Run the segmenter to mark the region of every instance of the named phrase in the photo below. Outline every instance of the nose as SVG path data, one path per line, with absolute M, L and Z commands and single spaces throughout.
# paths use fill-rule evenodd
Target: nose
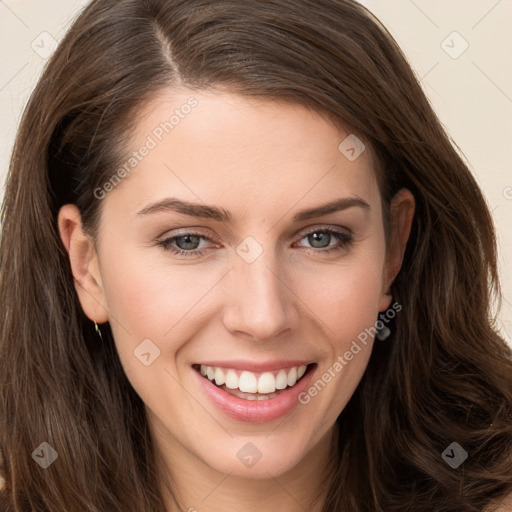
M 223 321 L 225 326 L 232 334 L 261 341 L 269 341 L 297 327 L 300 317 L 298 309 L 298 298 L 291 285 L 287 282 L 286 273 L 269 251 L 265 251 L 256 261 L 249 263 L 240 258 L 228 275 L 226 285 L 230 289 L 226 290 L 228 301 L 224 310 Z

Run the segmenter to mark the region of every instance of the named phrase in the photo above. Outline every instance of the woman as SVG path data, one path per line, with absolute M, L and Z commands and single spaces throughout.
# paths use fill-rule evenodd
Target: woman
M 14 150 L 4 201 L 0 293 L 3 300 L 1 342 L 2 378 L 1 395 L 2 511 L 174 511 L 265 510 L 336 512 L 460 511 L 506 510 L 512 487 L 512 354 L 495 330 L 488 311 L 499 291 L 493 223 L 480 189 L 439 123 L 396 43 L 367 10 L 355 2 L 335 0 L 208 1 L 204 0 L 94 0 L 77 19 L 49 63 L 26 108 Z

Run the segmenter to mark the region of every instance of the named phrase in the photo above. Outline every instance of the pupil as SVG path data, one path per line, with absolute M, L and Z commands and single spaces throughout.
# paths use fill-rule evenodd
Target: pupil
M 176 244 L 178 245 L 180 249 L 188 250 L 192 250 L 196 249 L 199 242 L 199 237 L 195 235 L 187 235 L 179 237 L 176 240 Z M 180 241 L 185 241 L 184 243 L 180 243 Z
M 330 238 L 330 234 L 326 233 L 318 232 L 312 234 L 308 236 L 308 241 L 311 245 L 313 247 L 317 248 L 321 248 L 329 246 Z

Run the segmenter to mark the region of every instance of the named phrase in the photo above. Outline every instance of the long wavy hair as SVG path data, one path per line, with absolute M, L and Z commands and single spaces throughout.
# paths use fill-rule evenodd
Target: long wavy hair
M 118 167 L 141 108 L 163 88 L 185 87 L 195 91 L 217 86 L 242 95 L 308 106 L 357 134 L 375 152 L 377 176 L 386 215 L 393 194 L 405 186 L 415 195 L 416 211 L 403 265 L 390 290 L 403 309 L 394 319 L 392 340 L 375 344 L 366 373 L 339 419 L 339 441 L 333 452 L 334 469 L 323 512 L 480 512 L 487 506 L 499 503 L 512 489 L 512 354 L 495 327 L 500 294 L 496 264 L 496 243 L 492 220 L 483 195 L 462 157 L 442 127 L 395 40 L 363 6 L 352 0 L 93 0 L 78 17 L 48 63 L 25 109 L 13 152 L 1 215 L 3 225 L 0 267 L 0 447 L 5 487 L 1 495 L 2 512 L 164 512 L 158 481 L 162 467 L 148 431 L 143 404 L 124 374 L 107 324 L 100 341 L 78 301 L 67 254 L 58 234 L 57 215 L 62 204 L 77 204 L 85 230 L 96 236 L 102 203 L 94 194 Z M 46 441 L 58 452 L 58 460 L 44 471 L 33 461 L 33 451 Z M 457 470 L 444 461 L 441 453 L 455 441 L 470 455 Z

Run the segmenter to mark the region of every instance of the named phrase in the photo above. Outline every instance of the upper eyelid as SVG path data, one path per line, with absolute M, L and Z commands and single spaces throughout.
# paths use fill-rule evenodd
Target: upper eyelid
M 328 226 L 324 225 L 320 225 L 316 226 L 314 226 L 302 229 L 297 234 L 297 236 L 303 235 L 304 236 L 313 232 L 322 231 L 331 231 L 335 232 L 344 231 L 352 235 L 352 230 L 346 227 L 328 225 Z

